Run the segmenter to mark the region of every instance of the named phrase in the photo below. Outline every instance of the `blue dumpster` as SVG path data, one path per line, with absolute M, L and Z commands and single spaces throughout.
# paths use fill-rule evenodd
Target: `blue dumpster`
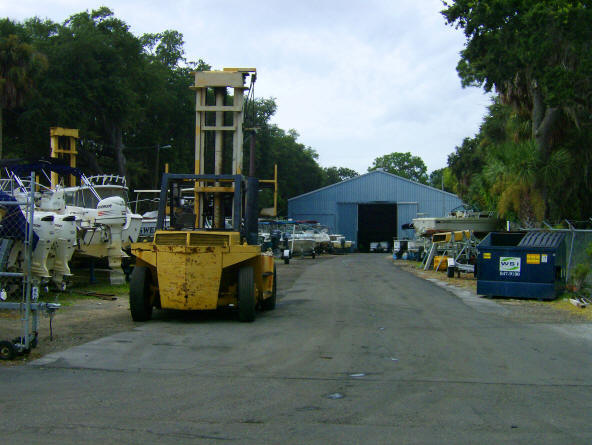
M 492 232 L 478 245 L 477 272 L 477 293 L 481 295 L 517 298 L 554 299 L 563 288 L 563 282 L 565 267 L 564 233 L 556 232 L 533 231 L 531 232 Z

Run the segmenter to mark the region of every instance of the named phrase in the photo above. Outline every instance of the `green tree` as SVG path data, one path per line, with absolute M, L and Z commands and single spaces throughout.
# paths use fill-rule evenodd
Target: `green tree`
M 43 70 L 47 64 L 44 56 L 36 51 L 32 45 L 24 41 L 17 34 L 18 26 L 5 18 L 0 25 L 0 160 L 3 155 L 3 113 L 5 109 L 10 109 L 21 107 L 33 88 L 35 72 Z
M 589 25 L 592 19 L 592 2 L 563 0 L 533 2 L 528 0 L 498 0 L 494 2 L 483 0 L 456 0 L 446 3 L 442 12 L 448 23 L 462 29 L 466 37 L 466 44 L 457 67 L 463 86 L 476 86 L 499 93 L 498 99 L 477 138 L 477 148 L 465 159 L 452 159 L 450 164 L 458 178 L 461 164 L 497 162 L 487 153 L 496 147 L 503 152 L 510 144 L 521 153 L 526 146 L 537 152 L 531 164 L 533 170 L 529 184 L 540 196 L 544 204 L 545 216 L 557 219 L 587 217 L 592 209 L 591 201 L 582 190 L 592 187 L 589 172 L 592 166 L 592 156 L 587 144 L 592 138 L 592 29 Z M 471 174 L 472 187 L 466 187 L 468 177 L 465 173 L 464 181 L 459 179 L 463 194 L 469 189 L 482 194 L 480 198 L 486 201 L 496 196 L 481 187 L 487 187 L 487 178 L 479 174 Z M 568 170 L 554 176 L 558 162 Z M 511 162 L 512 157 L 502 156 L 506 161 Z M 536 196 L 531 193 L 524 196 Z
M 494 6 L 489 0 L 453 0 L 442 12 L 448 23 L 463 29 L 467 40 L 457 68 L 463 84 L 484 87 L 487 92 L 495 88 L 503 101 L 530 110 L 532 137 L 544 160 L 549 156 L 553 137 L 562 118 L 569 118 L 577 127 L 590 120 L 592 108 L 592 84 L 589 71 L 592 67 L 592 29 L 589 25 L 592 21 L 592 1 L 559 0 L 534 2 L 529 0 L 497 0 Z
M 127 171 L 124 150 L 125 133 L 132 131 L 141 119 L 144 111 L 140 100 L 146 92 L 141 90 L 145 72 L 146 60 L 140 40 L 129 32 L 129 28 L 122 20 L 115 18 L 108 8 L 103 7 L 90 12 L 86 11 L 73 15 L 61 25 L 37 19 L 26 20 L 24 26 L 38 50 L 48 57 L 49 67 L 43 78 L 38 78 L 39 94 L 19 119 L 22 133 L 36 134 L 44 156 L 49 154 L 47 132 L 49 126 L 60 126 L 80 129 L 83 139 L 81 143 L 81 159 L 91 160 L 95 169 L 102 168 L 100 164 L 125 175 Z M 28 153 L 32 156 L 40 153 Z
M 520 222 L 525 226 L 533 226 L 543 219 L 547 208 L 547 204 L 538 184 L 542 182 L 548 184 L 554 182 L 558 185 L 566 175 L 562 173 L 569 169 L 570 157 L 566 149 L 555 149 L 549 160 L 544 162 L 530 135 L 530 119 L 528 114 L 496 101 L 489 108 L 489 112 L 480 128 L 479 133 L 475 138 L 466 138 L 463 143 L 448 159 L 449 168 L 457 180 L 458 192 L 464 200 L 481 208 L 496 209 L 502 217 Z
M 456 180 L 449 167 L 444 167 L 446 168 L 437 169 L 431 172 L 429 176 L 429 181 L 428 185 L 435 188 L 444 190 L 452 193 L 456 193 L 457 183 L 456 185 Z
M 156 60 L 169 68 L 174 68 L 178 66 L 180 62 L 185 62 L 183 46 L 184 42 L 182 33 L 174 30 L 167 30 L 160 33 L 154 33 L 144 34 L 140 39 L 145 50 L 149 54 Z
M 82 89 L 78 95 L 83 101 L 83 106 L 93 113 L 98 122 L 97 130 L 105 137 L 106 144 L 112 149 L 118 172 L 122 175 L 127 175 L 126 160 L 123 149 L 124 130 L 133 127 L 141 117 L 142 111 L 140 104 L 137 83 L 144 71 L 142 54 L 143 50 L 139 39 L 129 32 L 129 27 L 121 20 L 114 17 L 112 11 L 104 6 L 90 13 L 86 12 L 73 15 L 60 30 L 61 49 L 68 51 L 70 58 L 68 66 L 77 65 L 76 73 L 67 77 L 73 80 L 81 79 L 76 86 Z
M 317 162 L 318 154 L 313 148 L 298 142 L 299 135 L 297 131 L 293 129 L 286 131 L 269 121 L 278 109 L 274 98 L 257 98 L 254 105 L 254 121 L 257 128 L 256 143 L 256 170 L 258 178 L 268 178 L 272 176 L 274 163 L 278 165 L 278 179 L 279 187 L 278 208 L 279 215 L 287 215 L 287 202 L 289 198 L 317 189 L 324 185 L 324 172 Z M 245 137 L 245 154 L 244 165 L 248 165 L 249 155 L 249 140 Z M 261 203 L 268 208 L 270 203 Z
M 375 158 L 372 166 L 368 168 L 368 172 L 381 168 L 390 173 L 418 182 L 424 184 L 428 184 L 427 168 L 423 160 L 419 157 L 413 155 L 409 152 L 402 153 L 398 152 L 394 152 L 389 154 Z
M 357 172 L 351 169 L 344 167 L 328 167 L 323 169 L 324 177 L 324 186 L 330 185 L 336 183 L 358 176 Z
M 460 146 L 455 147 L 455 151 L 448 156 L 448 167 L 451 173 L 455 177 L 456 183 L 456 193 L 464 200 L 469 202 L 478 200 L 478 197 L 472 196 L 469 193 L 470 186 L 475 175 L 481 172 L 485 161 L 479 147 L 479 138 L 465 138 Z
M 81 134 L 78 164 L 85 172 L 92 173 L 113 172 L 115 165 L 120 172 L 126 172 L 132 188 L 152 188 L 157 172 L 162 171 L 165 162 L 169 163 L 171 172 L 192 172 L 194 164 L 195 94 L 189 87 L 193 84 L 193 71 L 210 68 L 203 60 L 192 62 L 185 60 L 182 33 L 172 30 L 137 37 L 130 33 L 126 23 L 114 17 L 108 8 L 74 14 L 62 24 L 34 18 L 13 26 L 17 34 L 47 56 L 49 67 L 44 76 L 34 75 L 39 94 L 32 94 L 24 107 L 11 112 L 7 126 L 12 152 L 32 160 L 49 155 L 48 127 L 55 126 L 78 128 Z M 323 186 L 325 178 L 324 170 L 317 164 L 318 154 L 314 149 L 299 142 L 297 131 L 281 129 L 269 121 L 278 108 L 273 98 L 256 99 L 253 109 L 249 108 L 245 127 L 257 127 L 255 164 L 258 178 L 272 178 L 274 164 L 278 164 L 280 213 L 285 214 L 289 198 Z M 245 139 L 245 166 L 249 164 L 249 135 Z M 352 173 L 343 168 L 336 172 L 344 177 Z M 156 149 L 161 146 L 171 146 L 161 151 L 157 160 Z M 0 19 L 0 36 L 4 36 L 3 27 Z M 225 99 L 230 103 L 232 96 Z
M 144 64 L 144 73 L 138 81 L 138 89 L 144 92 L 139 99 L 143 112 L 133 131 L 125 133 L 125 143 L 128 148 L 125 152 L 129 165 L 130 176 L 133 183 L 158 188 L 160 184 L 160 175 L 164 170 L 165 163 L 169 165 L 170 172 L 192 173 L 194 164 L 195 102 L 195 93 L 189 89 L 194 81 L 193 71 L 207 70 L 211 67 L 201 60 L 197 62 L 189 62 L 184 58 L 183 37 L 178 31 L 169 30 L 162 33 L 144 35 L 140 39 L 143 43 L 145 56 L 148 62 Z M 171 148 L 160 150 L 155 147 L 170 146 Z

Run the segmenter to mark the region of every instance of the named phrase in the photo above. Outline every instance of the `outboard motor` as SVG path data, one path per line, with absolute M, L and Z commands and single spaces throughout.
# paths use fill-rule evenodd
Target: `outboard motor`
M 55 284 L 63 290 L 66 286 L 66 280 L 72 275 L 68 263 L 72 257 L 76 247 L 77 234 L 76 229 L 76 217 L 73 215 L 66 216 L 60 215 L 55 218 L 54 223 L 57 239 L 55 249 L 55 256 L 53 260 L 52 275 L 52 279 Z
M 42 282 L 49 278 L 50 274 L 48 269 L 47 260 L 54 243 L 56 239 L 54 223 L 54 215 L 43 212 L 36 212 L 34 215 L 33 228 L 39 239 L 33 251 L 31 262 L 31 269 L 33 277 L 40 278 Z
M 110 283 L 113 285 L 125 283 L 125 277 L 121 265 L 121 260 L 128 256 L 122 249 L 122 232 L 127 220 L 127 208 L 123 198 L 117 196 L 113 196 L 100 200 L 97 206 L 97 216 L 95 219 L 95 223 L 105 225 L 109 227 L 111 237 L 111 241 L 107 253 L 109 264 L 111 270 L 110 277 Z
M 97 206 L 97 216 L 94 220 L 98 223 L 110 226 L 124 226 L 126 223 L 126 216 L 127 210 L 125 202 L 123 198 L 117 196 L 113 196 L 100 200 Z

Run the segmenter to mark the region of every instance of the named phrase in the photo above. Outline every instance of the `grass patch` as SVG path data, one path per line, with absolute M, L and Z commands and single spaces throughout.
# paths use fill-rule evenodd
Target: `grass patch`
M 119 298 L 127 295 L 129 291 L 129 287 L 127 283 L 120 285 L 113 285 L 102 283 L 93 284 L 75 285 L 61 292 L 49 292 L 47 301 L 54 299 L 66 306 L 71 305 L 80 300 L 96 299 L 101 295 L 108 296 L 112 295 Z

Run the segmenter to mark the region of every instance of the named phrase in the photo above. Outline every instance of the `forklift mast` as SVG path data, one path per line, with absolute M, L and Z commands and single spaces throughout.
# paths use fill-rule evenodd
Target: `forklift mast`
M 165 175 L 162 181 L 159 214 L 157 225 L 158 230 L 164 228 L 165 214 L 170 216 L 170 228 L 181 227 L 181 219 L 185 222 L 184 228 L 195 230 L 229 230 L 241 232 L 241 240 L 251 244 L 257 244 L 258 194 L 259 184 L 256 178 L 243 175 L 243 124 L 248 100 L 253 94 L 256 77 L 256 68 L 225 68 L 221 71 L 199 71 L 194 73 L 195 83 L 191 88 L 196 92 L 196 126 L 194 175 Z M 193 207 L 191 224 L 187 225 L 191 217 L 187 217 L 189 207 Z M 168 204 L 169 209 L 163 208 L 164 203 Z M 167 190 L 169 199 L 167 203 L 166 195 Z

